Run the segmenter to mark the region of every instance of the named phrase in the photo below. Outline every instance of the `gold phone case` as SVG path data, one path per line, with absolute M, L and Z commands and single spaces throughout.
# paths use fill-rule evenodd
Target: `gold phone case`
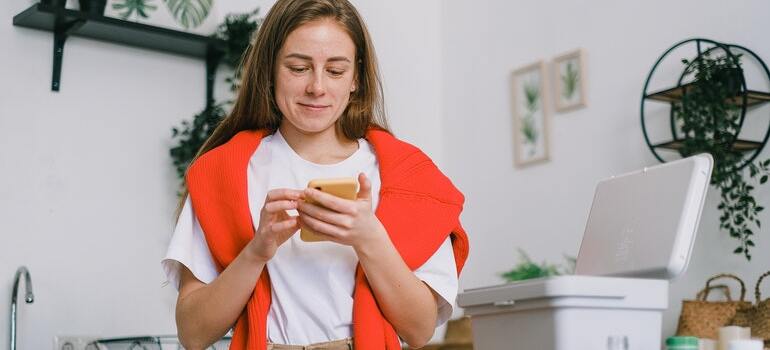
M 326 193 L 345 199 L 352 200 L 357 197 L 358 187 L 358 182 L 356 178 L 352 177 L 346 177 L 344 178 L 314 179 L 308 183 L 308 188 L 314 188 Z M 303 241 L 311 242 L 326 241 L 323 236 L 306 227 L 302 227 L 300 231 L 300 237 Z M 308 203 L 317 204 L 313 200 L 307 199 Z

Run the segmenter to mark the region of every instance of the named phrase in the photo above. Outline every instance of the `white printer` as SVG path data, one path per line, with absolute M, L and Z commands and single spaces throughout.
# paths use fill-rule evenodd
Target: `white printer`
M 661 348 L 662 311 L 668 307 L 668 281 L 684 272 L 689 261 L 713 166 L 713 159 L 707 153 L 647 168 L 601 181 L 597 187 L 576 264 L 575 275 L 557 276 L 466 290 L 458 296 L 458 303 L 471 318 L 475 350 L 603 350 L 621 338 L 619 350 L 657 350 Z

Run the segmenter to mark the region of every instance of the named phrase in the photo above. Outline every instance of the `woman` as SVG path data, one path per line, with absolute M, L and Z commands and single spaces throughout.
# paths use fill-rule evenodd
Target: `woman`
M 358 13 L 347 0 L 279 0 L 270 10 L 244 59 L 242 85 L 232 112 L 211 135 L 188 170 L 186 181 L 188 192 L 163 266 L 171 282 L 178 285 L 177 322 L 180 341 L 188 349 L 203 349 L 218 340 L 234 325 L 231 349 L 359 349 L 400 349 L 399 337 L 412 347 L 421 347 L 432 337 L 435 327 L 449 318 L 457 291 L 457 277 L 468 254 L 467 236 L 458 222 L 464 197 L 425 155 L 416 148 L 396 139 L 389 133 L 382 111 L 381 89 L 372 42 Z M 356 175 L 360 186 L 357 200 L 345 200 L 305 187 L 310 179 Z M 295 234 L 302 225 L 325 236 L 325 242 L 304 242 Z M 304 201 L 312 198 L 319 206 Z

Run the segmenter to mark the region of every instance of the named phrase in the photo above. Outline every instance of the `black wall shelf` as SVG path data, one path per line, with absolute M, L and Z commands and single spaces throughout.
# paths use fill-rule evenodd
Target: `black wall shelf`
M 225 45 L 222 40 L 195 34 L 102 16 L 97 16 L 80 11 L 36 3 L 13 17 L 13 25 L 49 31 L 54 33 L 53 69 L 51 89 L 58 92 L 60 88 L 60 78 L 64 44 L 68 36 L 78 36 L 154 50 L 205 59 L 207 64 L 206 82 L 207 86 L 206 96 L 207 104 L 212 101 L 214 74 Z
M 651 79 L 661 63 L 676 49 L 687 46 L 694 47 L 695 51 L 690 62 L 698 59 L 712 52 L 718 53 L 737 60 L 738 54 L 751 58 L 761 69 L 765 79 L 770 80 L 770 70 L 761 58 L 750 50 L 742 46 L 734 44 L 726 44 L 703 38 L 694 38 L 681 41 L 668 49 L 658 58 L 647 77 L 642 94 L 641 107 L 641 119 L 642 129 L 645 141 L 653 154 L 659 161 L 665 162 L 664 158 L 659 154 L 657 150 L 666 150 L 675 151 L 684 157 L 685 136 L 678 128 L 674 113 L 674 105 L 682 101 L 685 95 L 697 88 L 693 82 L 685 83 L 684 78 L 688 74 L 685 68 L 680 75 L 676 85 L 657 91 L 649 91 Z M 770 91 L 761 91 L 748 89 L 742 68 L 737 69 L 735 73 L 738 78 L 739 86 L 735 94 L 727 97 L 725 103 L 739 108 L 739 119 L 737 123 L 737 130 L 730 140 L 728 148 L 734 151 L 742 153 L 743 157 L 734 170 L 739 170 L 750 164 L 764 148 L 770 136 L 770 122 L 762 140 L 748 140 L 739 137 L 741 129 L 750 108 L 757 107 L 770 102 Z M 662 102 L 670 105 L 669 122 L 672 139 L 653 144 L 648 134 L 645 110 L 646 101 Z M 676 55 L 681 55 L 683 51 L 677 51 Z
M 687 90 L 692 88 L 693 83 L 687 84 L 652 93 L 645 96 L 645 98 L 665 102 L 676 102 L 680 101 Z M 752 107 L 763 103 L 770 102 L 770 93 L 760 91 L 748 90 L 746 91 L 747 99 L 747 106 Z M 726 102 L 739 106 L 742 106 L 743 100 L 741 96 L 735 96 Z
M 732 150 L 740 152 L 745 152 L 755 150 L 762 148 L 763 144 L 762 142 L 747 140 L 736 139 L 732 145 Z M 678 151 L 684 149 L 684 142 L 681 140 L 676 140 L 657 144 L 651 146 L 654 148 L 660 148 Z

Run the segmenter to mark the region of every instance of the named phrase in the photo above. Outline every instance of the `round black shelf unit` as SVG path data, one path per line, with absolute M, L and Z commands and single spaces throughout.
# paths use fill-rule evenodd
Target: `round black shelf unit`
M 682 149 L 684 137 L 677 128 L 674 116 L 674 104 L 680 101 L 691 83 L 682 82 L 686 76 L 687 66 L 683 69 L 675 86 L 661 90 L 650 92 L 649 87 L 653 77 L 660 65 L 674 50 L 690 45 L 695 47 L 695 55 L 691 62 L 708 53 L 719 50 L 734 60 L 739 53 L 751 56 L 761 67 L 767 80 L 770 81 L 770 71 L 765 63 L 752 51 L 744 47 L 734 44 L 727 44 L 704 38 L 692 38 L 680 42 L 667 49 L 658 59 L 652 67 L 646 79 L 642 95 L 640 111 L 641 117 L 641 124 L 645 141 L 655 158 L 662 162 L 666 162 L 662 156 L 658 153 L 660 149 L 678 151 L 680 155 L 684 156 Z M 743 160 L 733 171 L 740 170 L 752 162 L 761 152 L 770 137 L 770 122 L 769 122 L 762 141 L 747 140 L 738 138 L 749 109 L 770 101 L 770 92 L 752 90 L 748 89 L 743 69 L 739 69 L 740 91 L 730 100 L 740 106 L 740 118 L 737 131 L 731 143 L 733 149 L 744 153 Z M 653 144 L 650 139 L 645 118 L 645 103 L 649 101 L 656 101 L 670 104 L 669 122 L 673 140 Z

